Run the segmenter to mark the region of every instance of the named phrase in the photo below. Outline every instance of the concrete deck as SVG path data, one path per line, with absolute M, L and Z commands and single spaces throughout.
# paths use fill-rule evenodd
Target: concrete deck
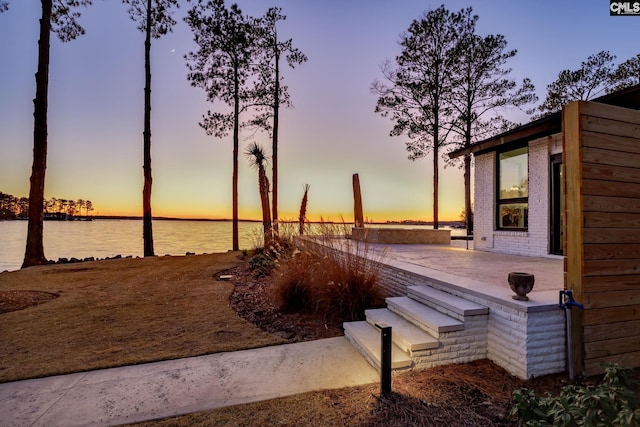
M 480 296 L 488 296 L 497 302 L 505 304 L 516 309 L 530 311 L 558 304 L 558 291 L 564 288 L 563 260 L 561 256 L 532 257 L 504 254 L 473 250 L 473 242 L 469 241 L 469 250 L 466 241 L 455 240 L 449 245 L 432 245 L 398 244 L 389 245 L 369 244 L 367 249 L 369 257 L 384 264 L 428 278 L 447 287 L 456 287 Z M 532 292 L 528 294 L 530 301 L 525 302 L 512 300 L 513 294 L 507 280 L 509 272 L 523 272 L 535 274 L 535 284 Z
M 449 245 L 413 245 L 409 244 L 383 245 L 371 245 L 375 251 L 387 250 L 383 261 L 394 265 L 415 266 L 451 275 L 479 281 L 498 286 L 502 285 L 509 289 L 509 285 L 507 281 L 508 273 L 516 271 L 531 273 L 535 275 L 535 283 L 533 293 L 552 290 L 560 290 L 564 288 L 563 271 L 563 260 L 561 256 L 551 256 L 542 258 L 503 254 L 473 250 L 473 242 L 469 241 L 469 251 L 466 247 L 467 241 L 455 240 Z

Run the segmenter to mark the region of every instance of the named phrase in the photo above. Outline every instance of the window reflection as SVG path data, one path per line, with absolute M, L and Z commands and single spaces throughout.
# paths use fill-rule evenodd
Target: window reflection
M 528 207 L 526 203 L 518 203 L 516 204 L 502 204 L 500 212 L 500 228 L 518 228 L 520 229 L 528 227 Z
M 500 199 L 511 199 L 515 198 L 528 197 L 528 153 L 527 146 L 519 149 L 500 154 Z
M 526 230 L 528 227 L 528 147 L 524 147 L 498 154 L 498 180 L 499 186 L 498 190 L 497 225 L 498 229 L 515 229 Z

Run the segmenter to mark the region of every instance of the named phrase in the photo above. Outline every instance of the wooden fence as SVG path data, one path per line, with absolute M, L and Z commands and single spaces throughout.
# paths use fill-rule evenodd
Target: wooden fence
M 563 111 L 563 148 L 565 211 L 565 287 L 573 291 L 576 301 L 584 303 L 584 311 L 573 310 L 573 344 L 576 372 L 584 371 L 588 375 L 602 373 L 601 362 L 616 362 L 628 367 L 640 367 L 640 111 L 591 102 L 577 101 L 567 105 Z

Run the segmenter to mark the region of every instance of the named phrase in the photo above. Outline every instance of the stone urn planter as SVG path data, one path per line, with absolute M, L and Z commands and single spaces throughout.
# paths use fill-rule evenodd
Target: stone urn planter
M 508 274 L 508 281 L 512 290 L 517 295 L 513 295 L 512 298 L 518 300 L 523 301 L 527 301 L 530 299 L 526 296 L 533 288 L 535 279 L 533 274 L 526 273 L 520 272 L 512 272 Z

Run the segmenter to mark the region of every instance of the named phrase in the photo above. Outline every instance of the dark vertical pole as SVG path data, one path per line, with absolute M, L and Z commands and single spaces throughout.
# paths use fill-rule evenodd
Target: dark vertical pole
M 381 331 L 381 394 L 387 394 L 391 393 L 391 365 L 392 357 L 391 359 L 392 339 L 392 327 L 388 326 L 380 327 Z
M 353 179 L 354 205 L 354 219 L 355 227 L 361 228 L 364 227 L 363 207 L 362 204 L 361 192 L 359 178 L 358 174 L 353 174 Z

